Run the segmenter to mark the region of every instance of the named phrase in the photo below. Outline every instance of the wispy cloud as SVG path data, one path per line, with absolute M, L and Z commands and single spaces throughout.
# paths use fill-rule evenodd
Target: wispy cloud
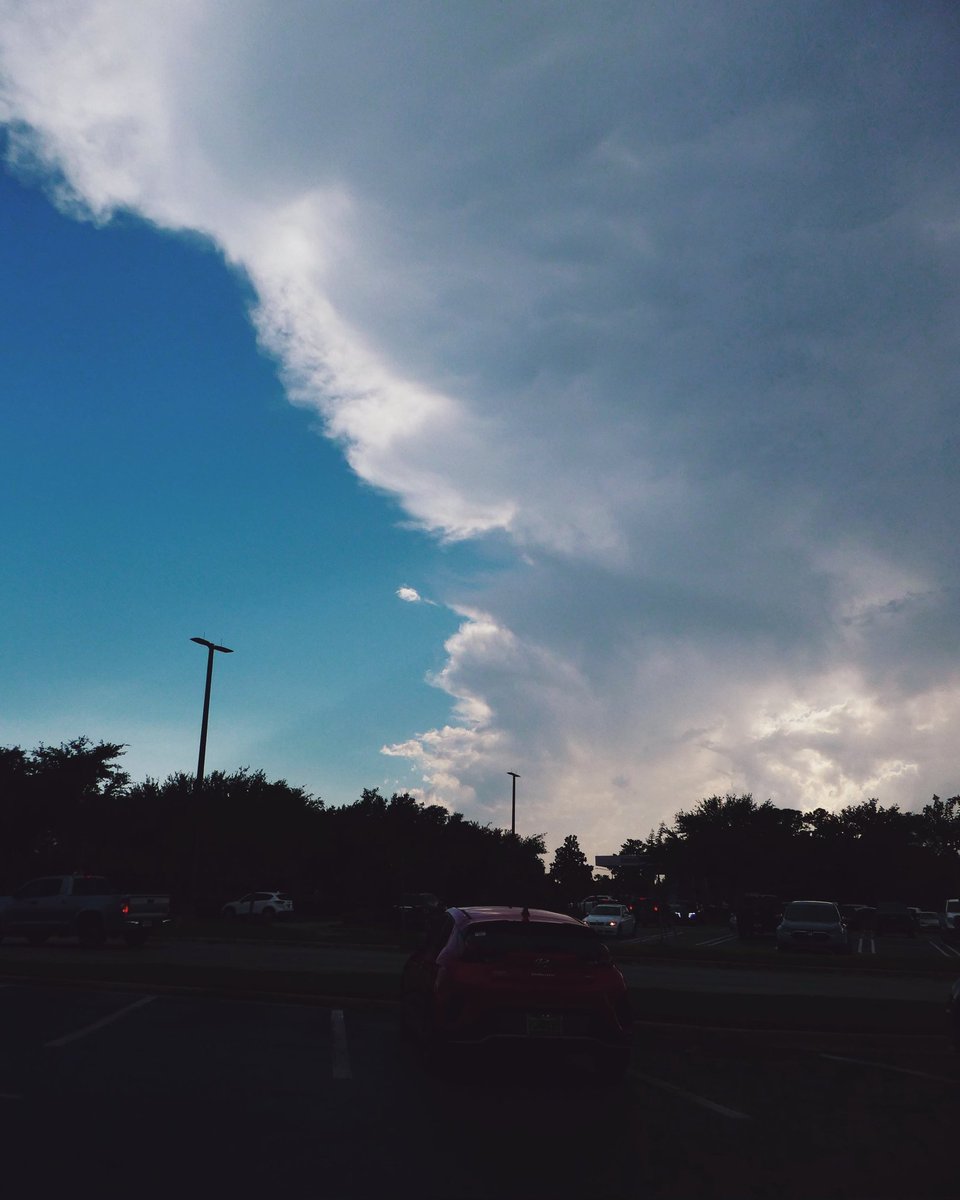
M 935 6 L 870 17 L 866 6 L 552 6 L 536 10 L 430 8 L 427 39 L 420 6 L 393 5 L 374 23 L 354 5 L 292 8 L 280 22 L 272 5 L 103 1 L 1 6 L 2 105 L 18 154 L 44 164 L 59 193 L 103 219 L 118 208 L 210 237 L 255 286 L 257 333 L 281 364 L 292 400 L 315 409 L 359 476 L 396 496 L 411 520 L 445 540 L 492 537 L 515 553 L 514 565 L 440 597 L 464 616 L 434 682 L 452 697 L 451 723 L 388 748 L 421 770 L 427 790 L 485 813 L 498 804 L 505 766 L 522 771 L 531 827 L 558 830 L 586 820 L 611 844 L 708 791 L 742 787 L 787 803 L 838 803 L 872 791 L 909 804 L 956 784 L 947 722 L 958 706 L 954 598 L 960 585 L 952 515 L 957 509 L 955 364 L 960 246 L 955 172 L 957 28 Z M 835 714 L 830 735 L 791 718 L 799 710 Z
M 421 603 L 433 606 L 436 606 L 436 602 L 424 597 L 415 589 L 406 585 L 402 585 L 395 591 L 398 598 L 407 603 Z

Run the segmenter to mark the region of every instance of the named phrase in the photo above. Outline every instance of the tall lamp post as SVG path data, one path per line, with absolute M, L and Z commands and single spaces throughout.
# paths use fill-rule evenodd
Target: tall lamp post
M 198 801 L 203 784 L 210 698 L 214 656 L 215 652 L 232 653 L 231 649 L 211 642 L 204 638 L 194 637 L 190 640 L 207 648 L 208 654 L 197 772 L 194 788 L 195 797 Z M 191 906 L 195 911 L 199 860 L 200 830 L 200 817 L 197 811 L 193 867 L 191 882 Z
M 511 819 L 511 834 L 515 836 L 516 795 L 516 782 L 519 776 L 516 772 L 510 771 L 506 773 L 512 777 L 512 796 Z
M 201 730 L 197 774 L 195 784 L 195 791 L 199 792 L 202 787 L 204 772 L 210 698 L 213 670 L 214 652 L 233 653 L 231 649 L 224 646 L 216 645 L 206 639 L 194 636 L 191 641 L 207 647 L 208 655 Z

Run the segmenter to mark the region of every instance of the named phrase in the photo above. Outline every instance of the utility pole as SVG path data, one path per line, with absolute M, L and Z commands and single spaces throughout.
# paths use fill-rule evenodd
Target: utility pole
M 511 834 L 515 836 L 516 797 L 516 782 L 519 776 L 516 772 L 510 771 L 506 773 L 512 777 L 512 797 L 511 820 Z

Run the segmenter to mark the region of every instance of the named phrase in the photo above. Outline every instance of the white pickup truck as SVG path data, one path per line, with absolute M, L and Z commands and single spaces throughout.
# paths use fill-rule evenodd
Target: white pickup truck
M 0 897 L 0 937 L 17 936 L 26 938 L 30 944 L 39 945 L 52 936 L 75 936 L 86 946 L 100 945 L 108 937 L 122 937 L 129 946 L 141 946 L 152 933 L 171 920 L 169 895 L 119 894 L 103 876 L 79 875 L 45 876 L 29 881 L 10 897 Z

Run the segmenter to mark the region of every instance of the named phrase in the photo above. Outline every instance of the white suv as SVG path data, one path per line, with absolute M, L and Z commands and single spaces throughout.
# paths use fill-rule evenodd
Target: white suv
M 289 896 L 279 891 L 258 891 L 249 893 L 237 900 L 225 904 L 221 910 L 221 915 L 227 918 L 248 917 L 258 916 L 268 920 L 280 916 L 290 915 L 293 911 L 293 903 Z
M 943 928 L 945 932 L 953 932 L 960 933 L 960 898 L 953 898 L 946 901 L 943 917 Z

